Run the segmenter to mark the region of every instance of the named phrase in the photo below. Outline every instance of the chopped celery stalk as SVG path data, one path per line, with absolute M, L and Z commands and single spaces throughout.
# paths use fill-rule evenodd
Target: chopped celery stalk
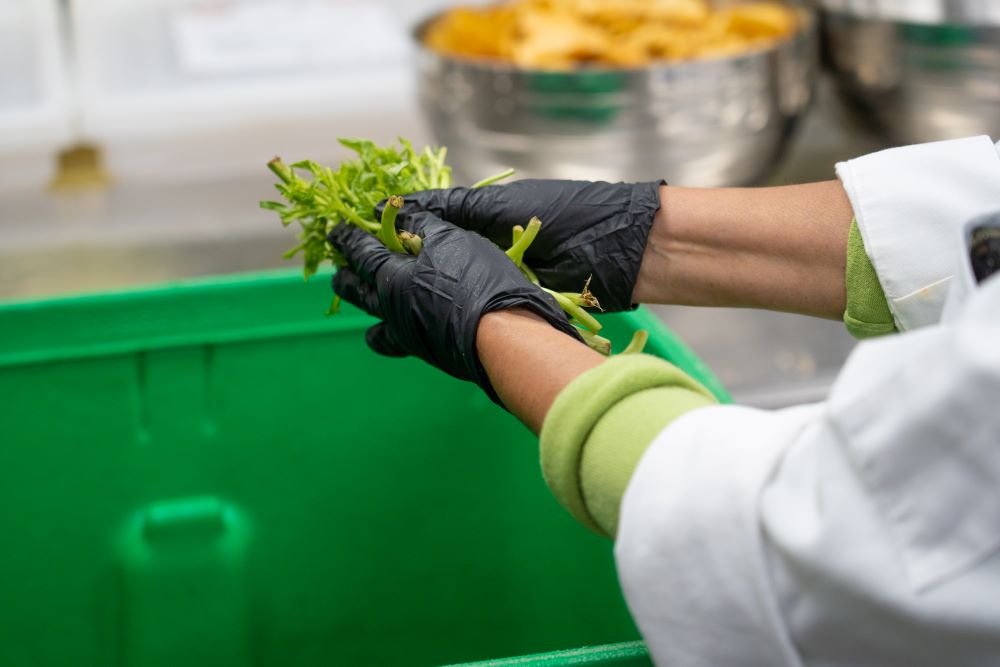
M 561 293 L 542 287 L 543 290 L 554 297 L 564 311 L 591 333 L 597 333 L 601 330 L 602 326 L 595 318 L 578 305 L 570 298 Z
M 611 342 L 607 339 L 584 329 L 580 329 L 580 333 L 585 343 L 592 349 L 605 356 L 609 356 L 611 353 Z
M 410 255 L 419 255 L 422 249 L 422 240 L 418 235 L 405 231 L 401 231 L 398 235 L 403 246 Z
M 535 239 L 540 229 L 542 222 L 536 217 L 532 217 L 527 226 L 522 233 L 518 235 L 517 241 L 505 252 L 515 264 L 520 267 L 523 260 L 524 253 Z M 515 230 L 514 235 L 518 234 Z
M 390 195 L 383 209 L 378 237 L 386 247 L 395 252 L 406 252 L 398 236 L 395 225 L 395 221 L 398 213 L 404 202 L 403 197 L 396 195 Z

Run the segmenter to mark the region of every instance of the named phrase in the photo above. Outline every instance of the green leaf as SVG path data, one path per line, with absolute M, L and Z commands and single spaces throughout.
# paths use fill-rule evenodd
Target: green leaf
M 337 138 L 338 142 L 345 147 L 354 151 L 361 155 L 374 148 L 375 146 L 374 142 L 364 139 Z
M 270 165 L 281 167 L 276 189 L 283 201 L 261 201 L 261 207 L 276 212 L 284 226 L 297 221 L 299 244 L 287 253 L 288 258 L 301 253 L 305 279 L 314 274 L 323 262 L 330 261 L 339 266 L 345 265 L 344 258 L 327 242 L 327 234 L 336 224 L 349 223 L 375 235 L 381 226 L 374 216 L 374 206 L 390 195 L 406 196 L 416 191 L 436 187 L 449 187 L 451 180 L 451 170 L 445 163 L 446 149 L 427 147 L 418 152 L 409 141 L 400 137 L 398 146 L 379 146 L 367 139 L 338 138 L 338 142 L 357 155 L 334 168 L 308 160 L 301 160 L 287 167 L 276 157 Z

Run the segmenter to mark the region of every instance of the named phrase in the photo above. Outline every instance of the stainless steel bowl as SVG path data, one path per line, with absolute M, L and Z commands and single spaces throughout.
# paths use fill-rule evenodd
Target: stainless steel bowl
M 450 58 L 419 47 L 418 59 L 420 100 L 437 141 L 447 146 L 459 182 L 475 180 L 507 167 L 517 168 L 519 176 L 616 180 L 645 180 L 664 178 L 673 183 L 702 186 L 751 184 L 762 180 L 782 155 L 796 121 L 808 109 L 818 68 L 818 38 L 812 14 L 802 9 L 799 31 L 790 38 L 768 49 L 722 59 L 702 60 L 630 70 L 582 69 L 567 72 L 525 70 L 502 64 Z M 414 32 L 419 45 L 426 22 Z
M 1000 0 L 818 0 L 822 13 L 825 61 L 834 77 L 849 118 L 893 143 L 904 144 L 981 134 L 1000 135 Z

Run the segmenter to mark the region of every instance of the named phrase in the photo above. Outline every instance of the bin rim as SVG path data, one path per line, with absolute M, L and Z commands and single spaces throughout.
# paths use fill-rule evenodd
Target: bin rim
M 214 275 L 86 293 L 0 301 L 0 367 L 133 353 L 151 349 L 224 343 L 358 330 L 371 326 L 375 319 L 351 308 L 334 317 L 323 317 L 322 304 L 314 299 L 316 289 L 327 290 L 332 270 L 319 271 L 309 282 L 310 289 L 290 290 L 297 297 L 276 299 L 280 305 L 280 319 L 263 318 L 255 306 L 275 291 L 288 292 L 291 285 L 302 285 L 302 270 L 290 268 L 244 273 Z M 647 309 L 642 307 L 619 315 L 632 329 L 646 329 L 650 334 L 645 351 L 670 361 L 702 383 L 722 402 L 733 401 L 724 386 L 694 351 Z

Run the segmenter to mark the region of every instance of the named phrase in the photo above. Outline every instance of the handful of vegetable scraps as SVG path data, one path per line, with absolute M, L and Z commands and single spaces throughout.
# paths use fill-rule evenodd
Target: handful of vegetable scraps
M 357 153 L 358 157 L 344 162 L 335 170 L 308 160 L 287 165 L 277 156 L 267 164 L 280 181 L 275 186 L 285 202 L 261 201 L 261 207 L 278 213 L 284 226 L 297 222 L 300 228 L 298 236 L 300 243 L 284 254 L 287 260 L 302 252 L 306 280 L 315 273 L 322 262 L 328 259 L 336 266 L 346 265 L 344 258 L 327 240 L 328 234 L 337 224 L 352 224 L 375 236 L 391 251 L 420 254 L 423 239 L 406 231 L 397 231 L 395 221 L 406 195 L 425 189 L 447 188 L 451 186 L 451 168 L 445 164 L 446 148 L 425 148 L 418 153 L 409 141 L 400 138 L 400 147 L 381 147 L 368 140 L 339 139 L 341 144 Z M 510 246 L 505 252 L 530 281 L 552 296 L 569 316 L 588 346 L 606 355 L 611 353 L 611 341 L 599 335 L 602 325 L 584 308 L 600 308 L 599 300 L 589 291 L 589 278 L 578 293 L 557 292 L 540 285 L 538 277 L 523 260 L 525 252 L 536 237 L 543 222 L 534 216 L 523 226 L 514 227 Z M 641 351 L 646 339 L 646 332 L 639 331 L 625 352 Z M 475 188 L 493 184 L 513 174 L 510 169 L 474 184 Z M 379 220 L 374 217 L 375 206 L 383 200 L 387 201 Z M 339 306 L 339 297 L 335 297 L 327 314 L 335 314 Z

